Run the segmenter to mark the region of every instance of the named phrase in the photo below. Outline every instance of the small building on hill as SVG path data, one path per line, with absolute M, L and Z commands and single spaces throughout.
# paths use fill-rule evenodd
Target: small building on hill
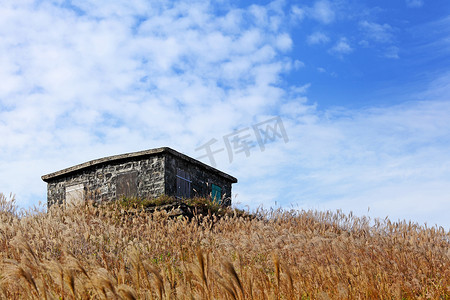
M 209 197 L 226 205 L 231 205 L 231 195 L 232 183 L 236 183 L 237 179 L 229 175 L 192 158 L 167 147 L 153 149 L 102 158 L 90 161 L 49 174 L 41 177 L 47 184 L 47 203 L 49 207 L 55 204 L 68 204 L 88 200 L 93 200 L 97 202 L 115 200 L 125 197 L 154 198 L 163 195 L 174 196 L 180 198 L 191 198 L 196 196 Z

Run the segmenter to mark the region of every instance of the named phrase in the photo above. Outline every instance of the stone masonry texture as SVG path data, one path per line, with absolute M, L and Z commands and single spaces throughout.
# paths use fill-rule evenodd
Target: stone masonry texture
M 122 197 L 154 198 L 162 195 L 177 196 L 177 170 L 182 170 L 190 175 L 191 184 L 190 196 L 210 197 L 212 183 L 222 188 L 223 205 L 231 205 L 231 189 L 232 183 L 236 183 L 237 179 L 172 149 L 166 147 L 108 157 L 91 161 L 43 176 L 41 177 L 47 184 L 47 203 L 49 208 L 54 204 L 65 204 L 68 188 L 75 186 L 80 187 L 79 196 L 86 200 L 93 200 L 97 202 L 116 200 Z

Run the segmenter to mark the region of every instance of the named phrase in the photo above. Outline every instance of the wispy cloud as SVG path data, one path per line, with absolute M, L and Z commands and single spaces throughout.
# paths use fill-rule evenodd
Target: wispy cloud
M 328 43 L 330 41 L 329 37 L 325 34 L 321 32 L 314 32 L 314 33 L 308 36 L 307 39 L 307 43 L 311 45 L 324 44 Z
M 406 0 L 406 4 L 408 7 L 419 8 L 417 7 L 422 7 L 424 5 L 424 1 L 422 0 Z
M 294 4 L 291 8 L 291 18 L 296 22 L 303 20 L 305 16 L 305 10 L 295 5 Z
M 335 19 L 335 12 L 330 1 L 324 0 L 319 0 L 321 1 L 316 1 L 312 7 L 308 8 L 309 15 L 313 18 L 322 23 L 327 24 L 332 23 Z
M 399 47 L 395 46 L 391 46 L 387 48 L 384 53 L 384 56 L 388 58 L 398 59 L 399 57 Z
M 200 155 L 194 150 L 212 138 L 221 139 L 236 129 L 244 128 L 278 115 L 282 118 L 290 142 L 274 141 L 263 152 L 253 148 L 250 157 L 236 155 L 232 164 L 226 155 L 217 157 L 217 167 L 238 177 L 240 182 L 233 189 L 239 195 L 235 200 L 245 205 L 299 204 L 301 208 L 341 208 L 365 214 L 368 206 L 375 215 L 426 220 L 425 212 L 443 225 L 450 226 L 442 211 L 449 211 L 448 184 L 450 180 L 448 104 L 448 75 L 435 80 L 426 93 L 410 95 L 413 102 L 379 108 L 322 110 L 308 98 L 309 83 L 296 76 L 294 86 L 283 79 L 290 71 L 305 72 L 309 68 L 315 74 L 336 69 L 328 61 L 310 65 L 307 57 L 291 56 L 296 36 L 289 32 L 289 26 L 306 18 L 313 18 L 315 26 L 326 26 L 336 21 L 334 2 L 317 1 L 310 7 L 284 7 L 282 1 L 240 8 L 225 3 L 218 8 L 207 2 L 152 2 L 135 0 L 126 2 L 80 1 L 62 5 L 60 1 L 6 2 L 0 12 L 0 114 L 0 192 L 15 192 L 22 207 L 37 203 L 36 199 L 45 200 L 45 185 L 40 179 L 40 175 L 95 158 L 161 146 L 170 146 L 194 157 Z M 322 31 L 321 27 L 309 29 L 300 38 L 312 44 L 326 43 L 330 54 L 340 57 L 353 52 L 357 39 L 349 35 L 336 40 L 337 32 Z M 369 43 L 383 43 L 393 58 L 401 49 L 391 42 L 393 30 L 385 23 L 360 23 Z M 413 49 L 435 49 L 440 48 L 430 42 Z M 448 20 L 432 26 L 444 30 Z M 444 52 L 446 44 L 441 33 L 439 43 Z
M 257 175 L 258 180 L 253 183 L 254 175 L 242 178 L 245 183 L 242 187 L 245 200 L 250 199 L 260 185 L 271 186 L 272 182 L 278 186 L 285 187 L 267 199 L 266 205 L 274 205 L 273 199 L 291 199 L 292 204 L 305 208 L 342 209 L 366 215 L 368 206 L 374 216 L 383 217 L 388 216 L 393 219 L 407 219 L 413 216 L 416 221 L 426 222 L 430 215 L 438 225 L 450 226 L 444 215 L 438 212 L 450 210 L 449 188 L 446 184 L 450 178 L 450 160 L 446 149 L 450 144 L 450 127 L 446 121 L 450 108 L 448 101 L 440 100 L 444 95 L 440 93 L 440 97 L 428 97 L 422 102 L 411 102 L 395 106 L 355 110 L 340 109 L 330 110 L 322 116 L 312 107 L 294 116 L 284 118 L 290 140 L 288 144 L 281 144 L 275 149 L 269 149 L 266 159 L 279 166 L 291 166 L 287 169 L 253 165 L 248 173 L 270 172 L 274 175 L 269 178 Z M 266 199 L 262 192 L 261 197 Z
M 165 145 L 192 150 L 206 136 L 210 136 L 214 131 L 225 132 L 260 114 L 267 114 L 283 95 L 277 84 L 280 75 L 293 66 L 301 67 L 301 63 L 282 56 L 292 45 L 291 39 L 279 26 L 285 16 L 274 6 L 252 6 L 247 10 L 233 9 L 220 16 L 213 15 L 209 6 L 201 3 L 185 4 L 176 1 L 170 8 L 157 4 L 153 7 L 139 1 L 129 6 L 111 2 L 101 5 L 88 1 L 80 3 L 76 9 L 46 2 L 37 5 L 22 3 L 10 5 L 0 13 L 0 65 L 0 80 L 5 83 L 0 90 L 0 134 L 4 142 L 0 145 L 1 159 L 9 161 L 8 165 L 1 163 L 2 191 L 17 192 L 19 200 L 30 199 L 30 194 L 40 194 L 46 186 L 38 180 L 40 175 L 71 164 L 100 156 Z M 35 156 L 40 158 L 33 172 L 34 183 L 24 182 L 18 187 L 17 178 L 8 175 L 11 169 Z
M 442 18 L 437 19 L 430 22 L 413 26 L 408 29 L 408 36 L 414 37 L 408 50 L 409 51 L 416 55 L 416 59 L 415 63 L 428 64 L 433 61 L 447 61 L 450 48 L 450 39 L 448 38 L 450 34 L 450 15 Z M 445 68 L 445 63 L 440 65 Z
M 363 39 L 358 43 L 364 47 L 372 47 L 378 49 L 379 52 L 381 52 L 381 56 L 392 59 L 398 59 L 399 57 L 400 48 L 396 44 L 395 29 L 390 25 L 386 23 L 380 24 L 375 22 L 371 22 L 364 20 L 359 22 L 359 27 L 363 34 Z
M 393 28 L 388 24 L 380 24 L 373 22 L 369 22 L 365 20 L 366 21 L 361 21 L 359 25 L 360 25 L 361 29 L 366 33 L 366 37 L 376 42 L 384 43 L 388 43 L 392 41 L 393 39 Z
M 343 37 L 338 40 L 332 48 L 329 49 L 330 53 L 334 54 L 341 57 L 346 54 L 352 53 L 353 49 L 349 44 L 346 38 Z

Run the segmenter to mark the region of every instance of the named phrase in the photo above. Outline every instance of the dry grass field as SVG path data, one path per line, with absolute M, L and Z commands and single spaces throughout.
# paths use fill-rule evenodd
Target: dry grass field
M 428 228 L 407 222 L 392 222 L 388 220 L 370 220 L 336 212 L 296 211 L 269 210 L 255 212 L 252 218 L 232 213 L 220 218 L 212 214 L 208 216 L 197 216 L 189 220 L 183 217 L 171 218 L 164 212 L 149 213 L 126 210 L 121 206 L 96 207 L 90 204 L 65 209 L 55 208 L 46 213 L 36 211 L 18 211 L 12 200 L 0 195 L 0 299 L 450 299 L 450 233 L 441 228 Z

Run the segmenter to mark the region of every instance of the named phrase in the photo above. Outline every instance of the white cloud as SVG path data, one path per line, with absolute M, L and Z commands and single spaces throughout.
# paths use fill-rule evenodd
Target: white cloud
M 450 35 L 450 16 L 445 16 L 445 17 L 436 19 L 430 22 L 418 24 L 408 29 L 408 34 L 422 41 L 421 42 L 411 46 L 408 50 L 416 54 L 416 62 L 420 62 L 422 64 L 432 64 L 433 61 L 441 61 L 446 60 L 450 51 L 450 39 L 448 38 Z
M 303 20 L 303 19 L 305 15 L 305 10 L 300 8 L 299 7 L 294 5 L 291 9 L 291 16 L 293 20 L 297 22 Z
M 309 84 L 301 82 L 296 86 L 287 86 L 282 77 L 291 69 L 304 67 L 304 63 L 286 56 L 294 45 L 283 23 L 292 21 L 281 11 L 279 2 L 266 6 L 253 6 L 248 9 L 231 9 L 218 16 L 207 3 L 149 2 L 144 0 L 103 2 L 85 0 L 76 2 L 77 10 L 53 2 L 8 2 L 0 12 L 0 82 L 0 121 L 0 192 L 15 192 L 21 206 L 36 204 L 36 199 L 45 200 L 46 188 L 39 176 L 85 161 L 105 156 L 163 146 L 173 147 L 194 157 L 202 155 L 195 148 L 216 137 L 218 147 L 223 147 L 223 137 L 237 129 L 249 127 L 277 115 L 281 116 L 289 139 L 287 143 L 279 139 L 267 145 L 263 153 L 255 143 L 250 156 L 236 154 L 230 164 L 226 151 L 217 157 L 218 167 L 240 179 L 234 190 L 239 195 L 236 200 L 252 206 L 296 203 L 301 207 L 342 208 L 364 213 L 368 205 L 376 215 L 425 220 L 427 216 L 449 227 L 444 214 L 449 210 L 448 187 L 450 179 L 448 105 L 448 76 L 436 81 L 427 93 L 417 96 L 425 101 L 376 109 L 320 111 L 305 97 Z M 319 1 L 304 13 L 327 25 L 336 17 L 329 1 Z M 329 51 L 339 57 L 353 51 L 348 40 L 342 37 Z M 291 9 L 300 21 L 304 10 Z
M 387 23 L 381 24 L 365 20 L 360 22 L 359 23 L 359 27 L 364 35 L 364 39 L 358 43 L 363 47 L 368 47 L 372 46 L 377 48 L 381 52 L 381 56 L 388 58 L 394 59 L 398 59 L 399 57 L 400 48 L 396 44 L 396 40 L 394 35 L 395 29 Z
M 349 44 L 346 38 L 340 38 L 336 43 L 330 50 L 330 53 L 334 54 L 338 56 L 342 56 L 342 55 L 351 53 L 353 50 L 353 49 Z
M 374 109 L 348 110 L 343 109 L 332 111 L 321 117 L 313 107 L 302 105 L 305 101 L 298 98 L 297 107 L 294 100 L 283 108 L 284 114 L 283 119 L 290 142 L 285 143 L 280 139 L 262 153 L 255 150 L 255 156 L 239 162 L 247 165 L 245 172 L 241 172 L 241 183 L 236 190 L 241 194 L 240 201 L 250 204 L 255 195 L 264 197 L 264 190 L 260 187 L 275 184 L 280 188 L 276 191 L 271 190 L 272 199 L 285 199 L 284 205 L 293 204 L 303 208 L 333 209 L 342 209 L 347 212 L 351 211 L 363 216 L 370 206 L 372 216 L 383 217 L 388 216 L 393 220 L 404 219 L 441 225 L 449 228 L 450 224 L 444 212 L 450 209 L 449 187 L 450 175 L 450 160 L 447 149 L 450 144 L 449 136 L 450 130 L 446 117 L 450 111 L 450 104 L 435 97 L 422 102 L 411 102 L 400 105 Z M 260 172 L 272 174 L 268 178 L 263 175 L 254 175 Z M 268 197 L 266 204 L 275 205 Z M 257 163 L 266 162 L 261 166 Z
M 319 0 L 321 1 L 316 1 L 313 6 L 309 9 L 309 13 L 311 17 L 322 23 L 327 24 L 331 23 L 334 21 L 335 17 L 335 12 L 330 1 L 324 0 Z
M 370 44 L 369 43 L 367 40 L 362 40 L 358 42 L 359 45 L 366 48 L 367 46 L 368 48 Z
M 307 43 L 311 45 L 324 44 L 328 43 L 330 41 L 329 37 L 325 34 L 321 32 L 314 32 L 314 33 L 308 36 L 307 39 Z
M 295 60 L 294 63 L 294 69 L 298 70 L 299 69 L 305 67 L 305 63 L 301 61 L 297 60 Z
M 406 5 L 409 7 L 417 8 L 418 7 L 422 7 L 424 3 L 424 1 L 422 0 L 406 0 Z
M 393 28 L 388 24 L 380 24 L 372 22 L 369 22 L 365 20 L 359 23 L 360 28 L 364 31 L 367 37 L 368 38 L 376 42 L 383 43 L 387 43 L 392 42 L 393 38 Z
M 278 36 L 275 43 L 277 48 L 282 51 L 287 51 L 291 49 L 292 47 L 292 41 L 289 35 L 287 34 L 280 34 L 282 35 Z
M 165 145 L 186 149 L 194 149 L 204 136 L 229 130 L 255 115 L 268 112 L 281 98 L 280 89 L 276 87 L 280 74 L 293 65 L 301 68 L 301 63 L 279 56 L 293 47 L 290 37 L 279 28 L 283 16 L 276 5 L 266 7 L 252 6 L 249 10 L 233 9 L 218 17 L 212 13 L 211 7 L 201 3 L 184 4 L 176 1 L 169 7 L 155 3 L 150 5 L 145 1 L 100 3 L 93 1 L 78 1 L 76 10 L 49 2 L 34 5 L 23 2 L 7 6 L 0 14 L 0 80 L 8 85 L 0 87 L 0 133 L 3 141 L 0 147 L 1 158 L 9 162 L 0 171 L 2 192 L 16 192 L 20 203 L 28 202 L 32 194 L 45 195 L 45 186 L 39 175 L 76 163 L 101 156 Z M 32 184 L 9 174 L 14 167 L 17 173 L 26 172 L 22 166 L 36 155 L 40 159 L 35 168 L 27 170 L 34 180 Z
M 386 50 L 384 55 L 388 58 L 398 59 L 399 57 L 399 48 L 395 46 L 392 46 L 387 49 Z

